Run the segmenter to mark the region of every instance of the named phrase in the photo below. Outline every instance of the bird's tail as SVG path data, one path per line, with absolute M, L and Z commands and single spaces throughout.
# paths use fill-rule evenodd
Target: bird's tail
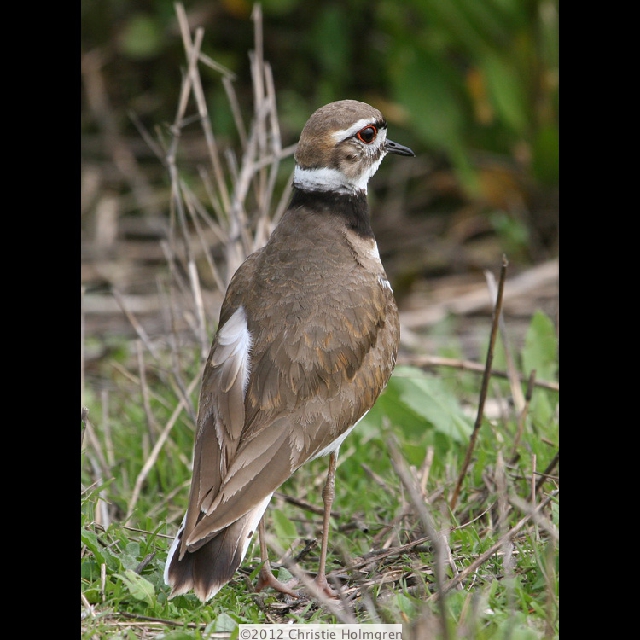
M 181 595 L 193 590 L 196 596 L 204 603 L 214 596 L 233 576 L 245 556 L 249 544 L 271 498 L 270 494 L 266 500 L 227 527 L 216 533 L 211 539 L 194 551 L 186 550 L 181 560 L 180 549 L 184 528 L 184 520 L 168 553 L 164 575 L 165 582 L 172 588 L 170 597 Z

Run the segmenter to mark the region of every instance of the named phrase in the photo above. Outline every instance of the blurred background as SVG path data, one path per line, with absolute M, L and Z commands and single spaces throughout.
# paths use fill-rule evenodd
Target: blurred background
M 420 333 L 452 331 L 467 339 L 467 357 L 482 357 L 467 320 L 491 316 L 484 271 L 498 272 L 506 254 L 513 285 L 504 308 L 517 332 L 519 317 L 524 327 L 537 307 L 557 320 L 558 184 L 558 0 L 264 0 L 261 4 L 264 59 L 271 63 L 283 146 L 294 145 L 309 114 L 327 102 L 348 98 L 366 101 L 380 109 L 388 120 L 390 138 L 414 149 L 417 159 L 388 158 L 370 184 L 372 221 L 383 260 L 402 311 L 405 348 L 418 343 Z M 187 62 L 173 2 L 166 0 L 94 0 L 81 3 L 81 219 L 83 303 L 88 365 L 117 348 L 117 337 L 136 335 L 114 289 L 149 334 L 163 331 L 162 304 L 158 297 L 158 273 L 167 267 L 159 241 L 166 237 L 172 185 L 160 151 L 174 121 Z M 256 49 L 252 3 L 245 0 L 187 0 L 183 3 L 191 30 L 204 28 L 201 50 L 219 66 L 199 68 L 211 123 L 219 148 L 238 149 L 240 144 L 223 78 L 233 83 L 241 112 L 251 118 L 254 99 L 249 52 Z M 199 126 L 181 130 L 179 167 L 196 167 L 207 162 L 207 146 Z M 294 165 L 290 156 L 282 162 L 275 190 L 283 191 Z

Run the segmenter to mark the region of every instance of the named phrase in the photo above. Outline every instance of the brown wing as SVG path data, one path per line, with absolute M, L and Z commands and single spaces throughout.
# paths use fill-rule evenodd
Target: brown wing
M 314 228 L 312 232 L 297 225 L 288 225 L 288 229 L 297 236 L 296 250 L 289 249 L 291 238 L 276 232 L 263 252 L 257 257 L 251 283 L 251 295 L 244 300 L 249 332 L 252 337 L 250 372 L 244 405 L 245 423 L 233 455 L 229 457 L 226 475 L 202 505 L 206 512 L 185 538 L 190 549 L 197 548 L 218 531 L 236 520 L 277 488 L 304 462 L 326 447 L 359 419 L 373 404 L 386 383 L 394 365 L 399 331 L 396 306 L 390 290 L 381 283 L 382 268 L 373 273 L 354 257 L 353 250 L 345 238 L 327 229 L 331 237 L 321 252 L 316 245 L 324 240 L 321 229 Z M 335 289 L 327 296 L 328 278 L 335 283 Z
M 216 498 L 223 480 L 227 476 L 229 468 L 235 457 L 245 422 L 244 389 L 249 372 L 249 336 L 246 330 L 246 313 L 242 304 L 242 295 L 250 286 L 256 263 L 257 253 L 251 255 L 239 268 L 229 285 L 221 311 L 219 327 L 205 367 L 201 389 L 196 437 L 194 449 L 194 465 L 187 512 L 185 518 L 180 550 L 180 559 L 184 555 L 189 539 L 202 516 Z

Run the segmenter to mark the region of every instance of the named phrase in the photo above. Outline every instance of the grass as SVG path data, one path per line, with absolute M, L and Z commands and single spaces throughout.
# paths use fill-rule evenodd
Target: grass
M 328 572 L 339 577 L 349 597 L 344 609 L 357 620 L 434 624 L 443 605 L 451 636 L 482 638 L 544 638 L 558 636 L 558 465 L 541 475 L 558 454 L 557 391 L 535 387 L 516 452 L 513 447 L 520 429 L 517 416 L 485 417 L 455 510 L 450 509 L 450 499 L 464 458 L 473 421 L 463 405 L 473 406 L 479 387 L 478 375 L 438 376 L 413 367 L 399 365 L 383 397 L 341 448 L 337 477 Z M 214 631 L 232 631 L 239 623 L 280 621 L 339 622 L 339 618 L 321 602 L 303 598 L 300 602 L 287 602 L 271 592 L 255 594 L 252 588 L 260 562 L 256 544 L 250 551 L 238 576 L 204 607 L 191 594 L 168 601 L 162 573 L 167 550 L 186 505 L 194 423 L 184 410 L 148 473 L 128 521 L 134 487 L 153 451 L 153 431 L 145 429 L 144 399 L 120 365 L 105 364 L 113 370 L 107 411 L 98 398 L 89 398 L 90 415 L 108 416 L 100 429 L 87 420 L 84 434 L 81 571 L 84 638 L 152 637 L 152 633 L 167 634 L 175 625 L 184 638 L 212 637 Z M 317 566 L 322 482 L 326 471 L 326 458 L 303 466 L 277 493 L 267 514 L 271 548 L 286 550 L 284 559 L 271 553 L 276 566 L 286 566 L 296 555 L 298 566 L 313 574 Z M 389 447 L 395 443 L 445 545 L 445 584 L 463 573 L 465 577 L 439 597 L 435 584 L 433 543 L 421 522 L 419 512 L 394 466 Z M 148 406 L 156 424 L 155 441 L 175 412 L 161 380 L 148 384 Z M 509 397 L 508 381 L 491 381 L 496 397 Z M 548 351 L 548 335 L 537 336 L 540 314 L 529 329 Z M 534 506 L 547 501 L 544 508 L 513 532 Z M 537 343 L 529 336 L 525 349 L 534 354 Z M 540 365 L 554 367 L 541 356 Z M 475 569 L 472 564 L 488 553 Z
M 533 314 L 524 343 L 512 349 L 507 321 L 485 336 L 495 375 L 483 378 L 484 362 L 467 363 L 455 338 L 455 318 L 449 318 L 446 348 L 431 358 L 404 353 L 384 394 L 342 446 L 338 463 L 327 573 L 341 585 L 344 597 L 337 603 L 305 594 L 297 601 L 253 590 L 259 568 L 259 552 L 254 542 L 234 579 L 206 606 L 190 594 L 170 600 L 162 577 L 167 551 L 186 507 L 200 376 L 218 313 L 200 282 L 204 270 L 221 291 L 241 259 L 264 242 L 288 198 L 288 187 L 279 163 L 292 152 L 280 144 L 270 70 L 258 47 L 252 55 L 256 102 L 250 127 L 237 118 L 242 155 L 223 164 L 210 127 L 199 81 L 198 64 L 209 63 L 199 52 L 202 32 L 190 36 L 180 4 L 178 14 L 190 68 L 184 79 L 183 96 L 193 94 L 211 159 L 210 173 L 199 171 L 202 184 L 177 165 L 179 133 L 187 123 L 186 96 L 179 106 L 168 143 L 155 143 L 172 184 L 171 223 L 164 247 L 167 258 L 166 276 L 158 278 L 172 328 L 164 335 L 150 336 L 128 311 L 139 339 L 118 344 L 91 377 L 83 378 L 81 532 L 81 609 L 83 638 L 236 638 L 239 623 L 310 622 L 401 622 L 405 639 L 442 638 L 553 638 L 558 636 L 558 595 L 559 519 L 557 340 L 555 325 L 542 311 Z M 271 562 L 284 579 L 293 575 L 302 580 L 318 568 L 321 496 L 327 458 L 306 464 L 276 492 L 266 516 Z M 231 84 L 223 77 L 234 113 L 239 112 Z M 255 12 L 256 42 L 261 42 L 260 18 Z M 211 257 L 212 236 L 218 242 L 217 263 Z M 92 337 L 83 335 L 83 348 L 90 346 Z M 114 292 L 126 312 L 126 300 Z

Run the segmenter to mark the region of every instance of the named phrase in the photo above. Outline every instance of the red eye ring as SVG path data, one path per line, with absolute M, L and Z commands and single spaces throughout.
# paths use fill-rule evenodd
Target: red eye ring
M 378 131 L 375 125 L 371 124 L 372 125 L 368 125 L 356 133 L 358 139 L 366 144 L 371 144 L 375 140 Z

